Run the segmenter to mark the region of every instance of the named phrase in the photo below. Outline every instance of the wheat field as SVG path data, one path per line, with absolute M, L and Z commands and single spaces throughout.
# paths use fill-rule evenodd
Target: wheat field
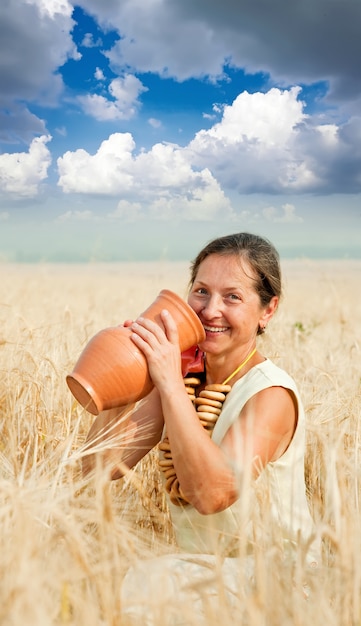
M 94 417 L 81 408 L 69 393 L 65 380 L 85 345 L 98 330 L 136 316 L 151 303 L 162 288 L 169 288 L 185 298 L 188 278 L 188 264 L 162 262 L 141 264 L 27 265 L 0 264 L 0 626 L 50 626 L 54 625 L 121 626 L 120 586 L 128 566 L 150 556 L 175 551 L 173 534 L 153 452 L 123 480 L 110 482 L 101 473 L 93 479 L 83 480 L 80 473 L 81 448 Z M 297 592 L 290 581 L 290 572 L 275 565 L 275 572 L 258 565 L 256 584 L 240 608 L 237 624 L 251 626 L 278 626 L 282 625 L 348 626 L 361 624 L 360 416 L 361 412 L 361 300 L 360 295 L 361 261 L 315 261 L 303 259 L 283 261 L 284 295 L 280 308 L 259 343 L 260 350 L 295 377 L 303 399 L 307 418 L 306 474 L 310 505 L 324 541 L 324 562 L 312 578 L 308 598 Z M 220 623 L 220 614 L 208 615 L 209 626 Z M 228 624 L 226 607 L 220 606 L 222 624 Z

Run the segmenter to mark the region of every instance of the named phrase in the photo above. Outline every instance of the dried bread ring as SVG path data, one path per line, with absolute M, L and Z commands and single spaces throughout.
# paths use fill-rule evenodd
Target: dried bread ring
M 226 395 L 223 393 L 215 391 L 210 391 L 207 389 L 205 389 L 200 392 L 199 397 L 203 397 L 216 400 L 219 401 L 224 402 Z
M 164 439 L 164 440 L 159 443 L 158 445 L 158 449 L 165 452 L 169 452 L 171 448 L 170 449 L 170 445 L 169 440 Z
M 168 468 L 172 466 L 173 466 L 173 461 L 174 460 L 170 459 L 163 460 L 162 459 L 158 461 L 159 466 L 162 468 Z
M 179 481 L 177 477 L 173 480 L 172 485 L 170 491 L 170 495 L 172 496 L 179 497 Z
M 218 415 L 213 414 L 206 412 L 198 412 L 199 419 L 206 421 L 206 422 L 214 424 L 217 420 L 218 419 Z
M 222 402 L 208 398 L 203 396 L 198 396 L 200 397 L 195 398 L 195 404 L 198 405 L 207 405 L 215 407 L 221 409 L 223 404 Z
M 164 471 L 164 477 L 167 479 L 171 477 L 176 475 L 175 469 L 173 465 L 172 467 L 170 467 Z
M 186 500 L 184 500 L 178 496 L 170 495 L 170 502 L 174 505 L 179 506 L 189 504 Z
M 211 405 L 205 405 L 201 404 L 203 405 L 198 405 L 197 409 L 197 413 L 200 412 L 207 412 L 218 415 L 219 416 L 221 412 L 221 409 L 218 408 Z
M 175 474 L 171 476 L 170 475 L 166 481 L 165 487 L 167 491 L 168 492 L 170 492 L 172 490 L 173 484 L 177 479 L 176 474 Z
M 227 394 L 231 390 L 231 386 L 219 384 L 208 385 L 200 391 L 199 397 L 195 397 L 195 388 L 201 384 L 200 379 L 194 377 L 184 378 L 185 388 L 188 396 L 196 408 L 199 420 L 206 433 L 211 436 L 215 425 L 221 412 L 223 403 Z M 158 462 L 159 466 L 163 473 L 165 478 L 165 488 L 169 495 L 170 501 L 173 505 L 182 506 L 189 504 L 189 502 L 184 496 L 179 483 L 174 466 L 171 449 L 167 435 L 159 444 L 159 449 L 162 454 L 162 458 Z
M 199 386 L 201 383 L 200 379 L 195 377 L 191 377 L 187 378 L 184 378 L 184 382 L 185 386 Z

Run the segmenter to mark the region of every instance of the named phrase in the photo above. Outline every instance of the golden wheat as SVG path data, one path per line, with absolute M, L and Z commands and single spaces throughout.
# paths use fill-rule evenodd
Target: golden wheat
M 0 622 L 1 626 L 100 625 L 121 625 L 120 585 L 128 566 L 145 558 L 174 550 L 173 534 L 154 456 L 150 454 L 123 480 L 110 483 L 100 471 L 95 480 L 83 481 L 79 469 L 82 446 L 93 419 L 72 397 L 64 380 L 86 343 L 99 329 L 125 321 L 143 311 L 163 287 L 185 296 L 188 277 L 188 263 L 161 263 L 69 266 L 0 264 L 0 581 Z M 256 555 L 257 585 L 241 602 L 238 624 L 277 626 L 286 624 L 343 626 L 361 624 L 361 587 L 360 442 L 361 336 L 360 261 L 296 261 L 283 262 L 286 295 L 265 336 L 259 339 L 261 350 L 295 377 L 303 398 L 307 417 L 307 481 L 310 504 L 324 541 L 324 563 L 311 582 L 311 591 L 307 600 L 290 581 L 290 571 L 280 569 L 275 558 L 273 573 L 265 567 L 261 551 Z M 209 616 L 208 624 L 229 623 L 225 604 L 220 615 Z M 302 582 L 302 564 L 295 573 Z

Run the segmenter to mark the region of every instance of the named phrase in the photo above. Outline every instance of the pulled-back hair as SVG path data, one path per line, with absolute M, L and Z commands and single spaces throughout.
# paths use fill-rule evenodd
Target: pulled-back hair
M 192 286 L 196 278 L 201 263 L 210 255 L 215 254 L 224 256 L 228 255 L 238 257 L 240 261 L 246 260 L 252 268 L 255 275 L 255 289 L 259 296 L 260 300 L 262 306 L 266 306 L 274 296 L 281 297 L 282 293 L 282 284 L 279 254 L 271 242 L 265 238 L 249 233 L 242 232 L 217 238 L 211 241 L 199 252 L 197 256 L 191 264 L 191 269 L 190 286 Z

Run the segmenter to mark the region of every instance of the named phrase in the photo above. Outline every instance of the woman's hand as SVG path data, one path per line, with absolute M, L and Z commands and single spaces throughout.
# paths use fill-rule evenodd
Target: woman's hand
M 150 377 L 159 391 L 172 385 L 172 381 L 176 384 L 183 381 L 181 369 L 181 357 L 178 332 L 174 319 L 168 311 L 164 309 L 160 315 L 163 326 L 163 328 L 153 321 L 146 318 L 140 317 L 129 327 L 132 332 L 131 338 L 139 349 L 143 352 L 147 360 Z

